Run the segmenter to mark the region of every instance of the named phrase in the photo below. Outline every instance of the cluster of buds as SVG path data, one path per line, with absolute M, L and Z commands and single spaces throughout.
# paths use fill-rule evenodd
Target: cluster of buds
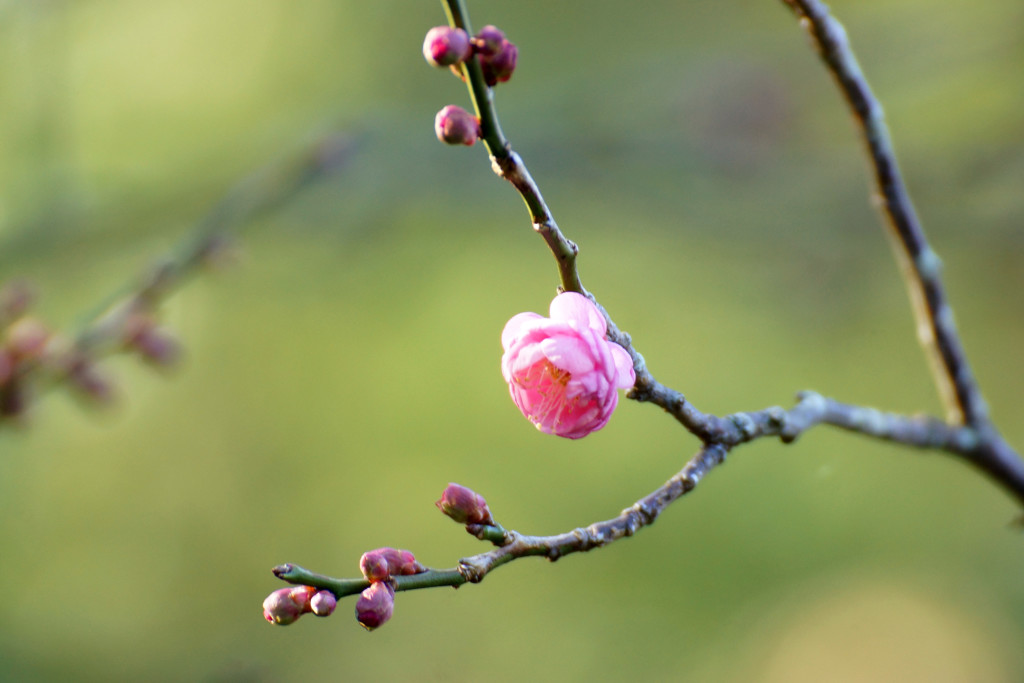
M 369 631 L 379 628 L 393 616 L 397 577 L 416 575 L 428 571 L 416 558 L 412 551 L 388 547 L 382 547 L 363 553 L 359 562 L 360 572 L 369 585 L 361 593 L 355 605 L 355 613 L 358 623 Z M 336 607 L 336 597 L 332 592 L 305 585 L 298 585 L 277 590 L 270 594 L 263 603 L 264 617 L 273 624 L 286 625 L 293 623 L 303 614 L 310 612 L 322 616 L 330 615 Z M 494 520 L 485 499 L 470 489 L 455 483 L 449 483 L 436 505 L 445 515 L 466 527 L 472 533 L 478 534 L 485 530 L 496 531 L 501 534 L 506 533 Z M 295 569 L 292 564 L 275 568 L 275 574 L 283 579 Z
M 503 32 L 492 25 L 487 25 L 472 40 L 474 51 L 480 61 L 486 83 L 492 87 L 499 83 L 509 81 L 514 71 L 518 56 L 518 50 L 516 45 L 507 40 Z
M 47 375 L 51 381 L 64 379 L 81 396 L 95 403 L 106 403 L 113 394 L 111 385 L 96 369 L 95 364 L 29 312 L 35 296 L 25 283 L 14 282 L 0 290 L 0 420 L 20 417 L 29 406 L 33 385 L 38 383 L 37 376 Z
M 93 404 L 107 404 L 114 397 L 114 387 L 97 366 L 100 356 L 111 351 L 133 352 L 152 365 L 166 367 L 174 364 L 181 355 L 178 341 L 157 324 L 152 314 L 143 309 L 135 298 L 131 298 L 95 323 L 86 344 L 76 343 L 54 332 L 30 312 L 33 296 L 29 288 L 23 283 L 13 283 L 0 290 L 0 419 L 20 417 L 29 405 L 33 387 L 47 383 L 64 382 L 81 398 Z
M 424 572 L 426 568 L 418 562 L 411 551 L 385 547 L 365 552 L 360 559 L 360 569 L 363 575 L 370 584 L 361 594 L 356 604 L 355 610 L 357 621 L 366 629 L 372 631 L 387 622 L 393 614 L 395 592 L 392 583 L 393 576 L 412 575 Z
M 470 38 L 464 29 L 447 26 L 438 26 L 430 29 L 426 35 L 423 46 L 423 53 L 427 62 L 436 67 L 451 69 L 462 79 L 461 65 L 476 54 L 482 68 L 487 85 L 492 87 L 499 83 L 509 81 L 517 63 L 518 49 L 515 44 L 507 40 L 504 33 L 493 25 L 487 25 L 474 36 Z
M 296 586 L 279 589 L 271 593 L 263 602 L 263 611 L 264 617 L 268 622 L 278 625 L 290 625 L 305 613 L 312 613 L 317 616 L 329 616 L 334 610 L 337 604 L 334 594 L 326 590 L 319 590 L 311 586 Z
M 518 50 L 514 44 L 507 40 L 503 32 L 489 24 L 471 38 L 464 29 L 447 26 L 434 27 L 427 33 L 423 47 L 423 54 L 428 63 L 438 67 L 449 67 L 459 78 L 465 78 L 461 65 L 475 55 L 479 61 L 486 84 L 492 87 L 511 78 L 517 62 Z M 435 133 L 440 141 L 453 145 L 473 145 L 481 135 L 480 119 L 459 106 L 447 105 L 435 116 Z

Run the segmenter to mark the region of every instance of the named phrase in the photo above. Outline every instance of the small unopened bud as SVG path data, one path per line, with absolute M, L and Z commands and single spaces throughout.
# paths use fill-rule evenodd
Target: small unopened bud
M 475 492 L 468 488 L 455 483 L 449 483 L 439 500 L 435 504 L 443 513 L 455 521 L 462 524 L 476 524 L 493 525 L 494 521 L 485 499 Z
M 366 589 L 362 593 L 355 607 L 356 618 L 363 627 L 371 631 L 381 626 L 392 617 L 394 606 L 394 590 L 390 585 L 384 582 L 374 582 Z
M 319 590 L 311 586 L 295 586 L 291 588 L 291 598 L 302 605 L 304 612 L 310 612 L 311 608 L 310 604 L 313 596 Z
M 507 42 L 504 32 L 492 25 L 486 25 L 474 37 L 472 42 L 475 49 L 481 57 L 489 57 L 494 55 L 499 52 L 503 44 Z
M 391 576 L 406 575 L 412 575 L 424 572 L 427 569 L 417 561 L 413 553 L 408 550 L 400 550 L 392 548 L 384 549 L 390 570 Z
M 462 108 L 455 105 L 447 105 L 435 116 L 435 132 L 439 140 L 451 145 L 462 144 L 472 146 L 480 135 L 480 123 L 477 118 Z
M 303 614 L 310 611 L 310 598 L 317 589 L 306 586 L 298 586 L 279 589 L 271 593 L 263 602 L 264 617 L 270 622 L 277 625 L 288 625 L 295 622 Z
M 328 616 L 335 610 L 337 603 L 335 596 L 330 591 L 322 590 L 313 595 L 310 602 L 310 607 L 313 614 L 323 617 Z
M 391 577 L 391 573 L 388 561 L 383 551 L 390 549 L 376 549 L 365 553 L 361 556 L 360 563 L 360 569 L 366 579 L 372 582 L 384 581 Z
M 518 55 L 518 50 L 516 45 L 506 40 L 494 55 L 487 57 L 481 57 L 481 64 L 485 81 L 490 87 L 499 83 L 508 81 L 514 72 Z
M 158 366 L 166 367 L 172 365 L 178 361 L 181 355 L 181 347 L 176 338 L 149 318 L 141 318 L 129 322 L 126 334 L 125 343 L 127 347 L 136 351 L 148 362 Z
M 417 574 L 427 570 L 415 558 L 414 554 L 408 550 L 401 550 L 389 547 L 383 547 L 364 553 L 360 560 L 360 568 L 365 578 L 372 582 L 385 581 L 394 576 Z
M 439 67 L 446 67 L 465 61 L 472 53 L 472 45 L 468 35 L 463 29 L 446 26 L 438 26 L 429 30 L 425 38 L 423 46 L 423 53 L 426 60 L 433 65 Z
M 29 317 L 23 317 L 12 324 L 7 331 L 6 346 L 14 358 L 21 360 L 31 360 L 40 357 L 43 353 L 50 338 L 50 332 L 39 320 Z
M 84 356 L 76 355 L 68 361 L 67 375 L 70 385 L 79 392 L 82 397 L 98 404 L 108 404 L 114 399 L 115 391 L 114 386 L 108 378 L 99 370 L 94 363 Z

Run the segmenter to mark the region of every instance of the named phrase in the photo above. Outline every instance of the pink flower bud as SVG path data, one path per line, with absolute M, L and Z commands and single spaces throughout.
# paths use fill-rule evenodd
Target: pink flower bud
M 337 601 L 334 595 L 330 591 L 322 590 L 312 596 L 310 603 L 310 607 L 313 614 L 323 617 L 332 614 L 336 607 Z
M 479 119 L 460 107 L 453 105 L 447 105 L 435 116 L 435 131 L 439 140 L 448 144 L 464 144 L 468 146 L 472 146 L 480 135 L 480 124 Z
M 480 58 L 485 82 L 492 87 L 498 83 L 508 81 L 514 72 L 518 55 L 518 49 L 514 44 L 508 41 L 504 41 L 500 48 L 493 56 Z
M 397 549 L 389 547 L 384 547 L 364 553 L 360 561 L 360 568 L 365 578 L 370 582 L 385 581 L 393 576 L 417 574 L 427 570 L 415 558 L 414 554 L 410 551 Z
M 383 551 L 388 549 L 377 549 L 365 553 L 361 556 L 360 563 L 360 569 L 366 579 L 372 582 L 385 581 L 390 578 L 391 574 L 390 568 L 386 557 Z
M 473 46 L 479 55 L 483 58 L 490 57 L 498 53 L 507 41 L 504 32 L 492 25 L 487 25 L 482 28 L 474 37 L 472 41 Z
M 502 333 L 503 356 L 501 362 L 502 372 L 516 406 L 540 431 L 572 439 L 580 438 L 600 429 L 607 423 L 618 402 L 618 389 L 628 388 L 635 383 L 635 375 L 630 356 L 622 347 L 606 339 L 607 323 L 597 307 L 586 297 L 574 292 L 565 292 L 555 297 L 550 306 L 550 319 L 534 313 L 521 313 L 509 320 Z
M 115 388 L 108 378 L 99 370 L 93 362 L 83 355 L 73 353 L 71 357 L 65 360 L 67 366 L 66 371 L 69 384 L 85 398 L 98 404 L 106 404 L 112 402 L 115 396 Z
M 374 582 L 366 589 L 362 593 L 355 607 L 356 618 L 363 627 L 371 631 L 382 625 L 392 617 L 394 606 L 394 591 L 389 584 L 382 582 Z
M 494 524 L 490 511 L 484 498 L 470 489 L 455 483 L 449 483 L 441 497 L 435 504 L 443 513 L 455 521 L 462 524 L 481 524 L 490 525 Z
M 417 561 L 413 553 L 408 550 L 399 550 L 388 548 L 387 557 L 392 576 L 405 575 L 412 575 L 424 572 L 427 569 Z
M 139 353 L 146 361 L 158 366 L 170 366 L 177 362 L 181 355 L 181 347 L 177 340 L 164 329 L 160 327 L 150 318 L 143 316 L 139 316 L 128 321 L 125 333 L 125 345 Z
M 319 590 L 311 586 L 295 586 L 291 588 L 291 598 L 302 605 L 304 612 L 310 612 L 311 610 L 310 603 L 313 596 Z
M 310 598 L 317 589 L 307 586 L 281 588 L 270 594 L 263 603 L 264 617 L 270 622 L 277 625 L 288 625 L 295 622 L 303 613 L 311 611 L 310 606 Z
M 472 46 L 468 35 L 463 29 L 446 26 L 439 26 L 430 29 L 426 35 L 423 46 L 423 53 L 426 60 L 433 65 L 439 67 L 447 67 L 461 62 L 469 58 L 472 53 Z

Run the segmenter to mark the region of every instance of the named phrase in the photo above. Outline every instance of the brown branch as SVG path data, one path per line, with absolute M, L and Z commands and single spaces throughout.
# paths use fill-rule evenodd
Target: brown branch
M 818 0 L 783 0 L 802 20 L 849 103 L 866 142 L 881 202 L 912 294 L 922 343 L 936 360 L 936 378 L 952 410 L 949 422 L 928 416 L 907 416 L 844 403 L 805 391 L 791 410 L 775 407 L 721 417 L 701 412 L 679 392 L 656 381 L 630 338 L 582 286 L 576 266 L 577 247 L 558 228 L 532 177 L 501 131 L 493 99 L 474 56 L 461 69 L 481 123 L 482 136 L 495 172 L 513 185 L 526 203 L 535 230 L 541 234 L 556 259 L 563 289 L 580 292 L 595 301 L 608 323 L 608 338 L 625 348 L 632 358 L 637 380 L 628 397 L 660 406 L 704 443 L 684 468 L 656 490 L 610 519 L 551 536 L 529 536 L 494 525 L 467 525 L 467 531 L 498 546 L 494 550 L 461 559 L 457 567 L 389 579 L 396 591 L 479 582 L 496 568 L 522 557 L 541 556 L 553 561 L 567 554 L 589 551 L 630 536 L 653 523 L 670 504 L 693 489 L 735 446 L 764 437 L 777 437 L 788 444 L 816 425 L 826 424 L 866 436 L 917 448 L 943 451 L 965 459 L 988 474 L 1024 504 L 1024 462 L 989 423 L 985 403 L 974 380 L 957 333 L 941 281 L 939 260 L 925 239 L 900 176 L 880 108 L 867 85 L 840 26 Z M 289 563 L 275 568 L 275 575 L 286 581 L 333 591 L 338 597 L 363 590 L 369 583 L 361 579 L 331 579 Z M 442 0 L 452 25 L 470 30 L 462 0 Z
M 910 294 L 920 340 L 930 361 L 939 392 L 946 405 L 949 422 L 967 424 L 976 431 L 978 442 L 975 448 L 961 453 L 1024 503 L 1024 460 L 1003 438 L 990 420 L 987 405 L 975 379 L 959 336 L 941 277 L 941 261 L 929 244 L 915 212 L 898 167 L 882 108 L 872 92 L 851 49 L 845 30 L 820 0 L 782 0 L 799 18 L 850 108 L 864 143 L 873 174 L 876 195 Z
M 864 143 L 873 174 L 877 202 L 891 235 L 913 306 L 919 339 L 929 358 L 939 391 L 946 405 L 949 420 L 980 427 L 988 422 L 988 410 L 972 372 L 957 331 L 953 315 L 941 278 L 941 260 L 929 245 L 902 178 L 885 121 L 883 109 L 870 88 L 852 51 L 845 29 L 819 0 L 782 0 L 800 19 L 850 108 Z
M 651 525 L 673 501 L 693 490 L 709 471 L 724 461 L 729 448 L 718 444 L 711 444 L 703 447 L 682 470 L 653 492 L 624 510 L 616 517 L 552 536 L 528 536 L 515 531 L 506 531 L 497 538 L 494 550 L 461 559 L 456 568 L 440 570 L 431 569 L 420 574 L 392 577 L 390 581 L 396 591 L 449 586 L 457 587 L 466 583 L 479 583 L 493 570 L 516 559 L 538 556 L 554 561 L 566 555 L 593 550 L 634 534 L 644 527 Z M 361 591 L 370 584 L 362 579 L 336 579 L 315 573 L 293 564 L 286 564 L 273 568 L 275 576 L 290 583 L 332 591 L 338 598 Z M 475 525 L 468 525 L 467 530 L 479 536 L 485 536 L 484 530 Z

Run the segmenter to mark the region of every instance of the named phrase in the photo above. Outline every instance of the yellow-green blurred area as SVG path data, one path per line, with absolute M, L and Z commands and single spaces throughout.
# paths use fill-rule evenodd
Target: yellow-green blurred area
M 512 188 L 492 174 L 483 147 L 449 149 L 434 139 L 432 117 L 446 103 L 470 106 L 463 84 L 422 61 L 422 35 L 445 18 L 437 1 L 243 0 L 0 0 L 0 280 L 29 279 L 41 294 L 37 314 L 64 331 L 177 244 L 237 180 L 337 134 L 349 145 L 345 165 L 276 210 L 238 227 L 239 263 L 192 280 L 166 304 L 163 317 L 187 349 L 179 371 L 164 375 L 122 356 L 104 364 L 121 397 L 114 410 L 87 410 L 60 391 L 40 396 L 22 425 L 0 431 L 0 679 L 14 681 L 511 681 L 515 680 L 776 681 L 1024 681 L 1024 535 L 1010 523 L 1021 511 L 1002 490 L 961 462 L 818 427 L 789 447 L 767 439 L 742 447 L 643 533 L 587 555 L 515 561 L 475 586 L 399 593 L 392 621 L 372 634 L 357 627 L 348 597 L 332 617 L 272 628 L 261 617 L 262 598 L 281 585 L 269 570 L 287 560 L 334 576 L 357 576 L 360 553 L 383 544 L 412 549 L 427 566 L 445 567 L 486 548 L 432 507 L 449 480 L 478 489 L 503 524 L 529 534 L 557 533 L 613 516 L 680 469 L 699 444 L 658 408 L 624 400 L 607 428 L 575 443 L 538 433 L 514 408 L 499 372 L 500 328 L 515 312 L 545 311 L 558 283 L 555 265 Z M 474 25 L 498 24 L 520 48 L 518 72 L 495 92 L 505 132 L 529 165 L 564 232 L 581 246 L 581 278 L 632 338 L 656 377 L 715 414 L 790 405 L 801 388 L 889 410 L 942 414 L 894 260 L 870 202 L 864 162 L 849 115 L 791 13 L 777 0 L 653 2 L 469 0 Z M 1015 446 L 1024 448 L 1024 363 L 1024 7 L 1017 1 L 835 0 L 834 5 L 883 104 L 917 208 L 940 256 L 963 338 L 996 420 Z

